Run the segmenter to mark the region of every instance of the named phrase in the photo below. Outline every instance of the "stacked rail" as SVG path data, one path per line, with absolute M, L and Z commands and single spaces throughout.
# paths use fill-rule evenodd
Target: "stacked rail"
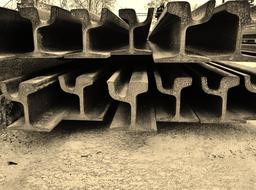
M 53 6 L 48 10 L 37 9 L 32 5 L 20 6 L 18 11 L 1 8 L 0 13 L 0 57 L 1 75 L 13 72 L 8 66 L 13 60 L 20 60 L 21 64 L 18 68 L 22 72 L 0 78 L 1 100 L 7 99 L 20 108 L 20 113 L 8 127 L 14 129 L 49 132 L 64 120 L 102 122 L 110 120 L 111 128 L 122 127 L 137 130 L 156 131 L 158 123 L 166 122 L 207 123 L 242 123 L 256 119 L 255 99 L 256 87 L 255 77 L 256 73 L 254 41 L 255 29 L 254 12 L 246 1 L 230 1 L 216 8 L 215 1 L 210 1 L 192 11 L 188 2 L 169 2 L 155 25 L 150 29 L 153 18 L 153 9 L 149 8 L 147 17 L 144 22 L 139 22 L 135 11 L 131 9 L 120 9 L 118 17 L 107 8 L 103 9 L 100 17 L 91 13 L 85 9 L 78 9 L 69 11 Z M 1 110 L 6 109 L 1 103 Z M 2 114 L 2 122 L 6 116 Z M 43 60 L 44 64 L 37 64 Z

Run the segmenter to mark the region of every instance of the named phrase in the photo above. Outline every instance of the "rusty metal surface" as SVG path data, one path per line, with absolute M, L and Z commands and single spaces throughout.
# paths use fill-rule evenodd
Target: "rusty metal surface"
M 38 9 L 34 7 L 20 7 L 19 10 L 21 16 L 25 18 L 30 20 L 33 28 L 33 41 L 34 47 L 33 52 L 29 53 L 23 55 L 23 57 L 29 57 L 44 58 L 46 57 L 51 58 L 55 58 L 62 57 L 64 54 L 82 49 L 82 37 L 81 24 L 78 20 L 73 17 L 69 11 L 60 8 L 53 5 L 50 10 Z
M 187 33 L 188 42 L 188 50 L 195 53 L 209 57 L 212 60 L 216 60 L 223 61 L 227 60 L 232 61 L 241 60 L 255 60 L 255 57 L 247 55 L 241 54 L 241 47 L 243 35 L 243 28 L 252 23 L 252 20 L 250 16 L 250 7 L 248 1 L 229 1 L 224 4 L 216 8 L 215 9 L 212 16 L 209 21 L 201 25 L 195 26 L 189 29 Z
M 116 113 L 113 120 L 111 127 L 115 128 L 116 127 L 125 127 L 129 122 L 129 128 L 133 130 L 145 130 L 149 131 L 151 130 L 155 131 L 157 130 L 154 110 L 147 95 L 148 87 L 148 76 L 145 70 L 136 71 L 128 70 L 119 70 L 112 75 L 112 76 L 107 82 L 110 96 L 114 99 L 120 102 Z
M 104 121 L 106 118 L 110 109 L 111 102 L 118 101 L 119 105 L 116 111 L 110 128 L 125 127 L 135 130 L 152 131 L 157 131 L 157 122 L 179 122 L 222 123 L 246 122 L 248 120 L 254 120 L 256 116 L 255 106 L 254 102 L 256 90 L 255 77 L 255 69 L 247 70 L 243 68 L 239 69 L 225 66 L 225 64 L 214 62 L 206 62 L 195 64 L 186 64 L 156 65 L 153 71 L 153 81 L 148 73 L 147 69 L 139 67 L 120 67 L 112 76 L 110 71 L 106 76 L 106 71 L 101 69 L 83 69 L 76 71 L 71 71 L 62 75 L 57 74 L 43 75 L 36 77 L 20 77 L 14 78 L 1 82 L 1 89 L 5 97 L 13 102 L 18 102 L 23 108 L 24 112 L 24 116 L 9 126 L 9 128 L 38 131 L 51 131 L 61 120 L 98 121 Z M 151 87 L 155 84 L 157 92 Z M 63 99 L 66 104 L 61 104 Z
M 153 7 L 148 9 L 147 17 L 144 22 L 139 23 L 136 13 L 134 9 L 120 9 L 119 12 L 119 16 L 125 21 L 129 24 L 129 45 L 128 49 L 113 52 L 112 54 L 124 55 L 128 54 L 135 55 L 141 55 L 150 54 L 152 53 L 148 45 L 147 40 L 151 23 L 153 16 L 154 11 Z
M 9 129 L 25 130 L 38 131 L 49 132 L 63 119 L 67 112 L 60 103 L 62 96 L 61 90 L 58 84 L 58 73 L 55 74 L 51 74 L 39 76 L 31 79 L 27 79 L 26 77 L 19 77 L 6 80 L 1 82 L 1 89 L 4 96 L 11 101 L 19 103 L 23 108 L 23 116 L 8 127 Z
M 90 43 L 92 43 L 89 37 L 89 29 L 96 27 L 100 21 L 100 17 L 99 17 L 96 15 L 91 13 L 86 9 L 73 9 L 75 10 L 71 10 L 71 14 L 72 14 L 74 18 L 79 19 L 82 25 L 82 29 L 81 27 L 82 32 L 83 40 L 82 38 L 83 44 L 83 46 L 82 51 L 71 53 L 65 55 L 65 58 L 75 58 L 73 59 L 82 58 L 107 58 L 111 55 L 110 54 L 104 53 L 98 53 L 91 50 L 91 46 Z
M 240 85 L 229 92 L 228 110 L 227 114 L 229 118 L 233 118 L 234 120 L 238 120 L 246 122 L 249 120 L 255 120 L 256 118 L 256 107 L 255 103 L 256 93 L 256 85 L 255 81 L 256 71 L 255 69 L 248 70 L 250 69 L 236 68 L 228 67 L 223 64 L 220 62 L 211 62 L 207 64 L 209 64 L 234 74 L 240 77 L 241 80 Z
M 111 128 L 123 127 L 134 130 L 157 131 L 157 124 L 169 122 L 208 123 L 224 123 L 245 122 L 256 119 L 255 103 L 256 93 L 256 53 L 255 10 L 250 10 L 248 2 L 242 1 L 229 1 L 221 6 L 214 8 L 216 1 L 209 1 L 192 12 L 188 2 L 169 2 L 152 31 L 149 33 L 154 9 L 149 9 L 146 21 L 139 23 L 134 9 L 121 9 L 118 17 L 108 9 L 103 8 L 100 18 L 84 9 L 76 9 L 69 12 L 58 7 L 50 6 L 42 9 L 36 8 L 31 4 L 19 6 L 19 12 L 0 8 L 0 81 L 1 86 L 0 95 L 0 123 L 13 120 L 7 118 L 6 99 L 13 105 L 11 111 L 17 106 L 22 108 L 23 113 L 21 117 L 19 112 L 8 114 L 15 118 L 20 117 L 13 124 L 5 123 L 12 129 L 49 132 L 63 120 L 104 122 L 111 121 Z M 67 62 L 74 67 L 64 67 L 52 68 Z M 21 29 L 21 34 L 16 35 L 17 28 Z
M 32 75 L 36 76 L 39 72 L 50 70 L 56 67 L 60 67 L 65 66 L 67 62 L 66 60 L 56 59 L 42 59 L 44 58 L 36 59 L 31 58 L 29 59 L 14 58 L 8 57 L 10 58 L 4 58 L 6 59 L 0 61 L 0 81 L 6 80 L 9 79 L 16 77 L 27 75 Z M 2 115 L 2 121 L 0 121 L 0 125 L 6 126 L 10 124 L 16 119 L 21 116 L 20 115 L 20 107 L 15 104 L 15 102 L 12 102 L 3 97 L 2 93 L 0 88 L 1 101 L 0 102 L 0 115 Z
M 21 111 L 20 106 L 9 100 L 8 101 L 2 93 L 1 95 L 1 89 L 0 92 L 0 128 L 2 127 L 6 127 L 10 125 L 15 121 L 20 118 L 22 114 Z
M 169 2 L 166 7 L 153 30 L 149 35 L 150 45 L 153 52 L 154 62 L 196 62 L 201 61 L 208 60 L 208 57 L 198 56 L 198 54 L 192 54 L 186 50 L 187 39 L 186 35 L 188 27 L 199 25 L 206 22 L 210 19 L 212 11 L 214 11 L 215 1 L 210 1 L 208 2 L 192 12 L 189 2 Z
M 255 57 L 241 53 L 241 48 L 243 33 L 243 28 L 253 23 L 253 21 L 250 15 L 250 8 L 248 2 L 244 1 L 230 1 L 214 9 L 214 1 L 210 1 L 191 12 L 189 3 L 185 2 L 172 2 L 168 3 L 158 22 L 149 37 L 150 43 L 152 49 L 155 62 L 194 62 L 203 61 L 203 59 L 220 60 L 228 60 L 232 61 L 241 60 L 255 60 Z
M 32 26 L 28 19 L 21 17 L 18 11 L 8 9 L 0 7 L 0 60 L 4 59 L 8 57 L 12 57 L 16 55 L 16 54 L 20 54 L 33 51 L 33 43 Z
M 192 109 L 194 110 L 199 119 L 201 123 L 218 123 L 225 122 L 223 123 L 233 122 L 233 117 L 232 119 L 227 116 L 227 102 L 229 97 L 228 93 L 232 88 L 237 87 L 240 83 L 240 79 L 238 76 L 208 64 L 204 63 L 199 64 L 194 64 L 188 67 L 188 70 L 190 70 L 193 77 L 194 83 L 194 87 L 189 96 L 193 97 L 193 100 L 191 102 Z
M 67 58 L 106 58 L 112 55 L 141 55 L 153 53 L 154 62 L 193 62 L 214 60 L 221 61 L 225 60 L 234 61 L 238 61 L 255 60 L 254 49 L 254 45 L 243 44 L 241 48 L 243 35 L 246 39 L 246 28 L 255 24 L 255 12 L 249 6 L 248 2 L 244 1 L 230 1 L 214 9 L 215 1 L 209 1 L 192 12 L 188 2 L 169 2 L 153 30 L 149 35 L 149 42 L 147 38 L 153 15 L 153 9 L 148 10 L 147 20 L 139 24 L 135 11 L 132 9 L 123 9 L 119 10 L 120 18 L 106 8 L 102 9 L 101 18 L 89 12 L 85 9 L 75 9 L 70 12 L 55 6 L 49 6 L 46 8 L 36 8 L 31 4 L 19 6 L 19 12 L 2 8 L 0 10 L 1 17 L 0 22 L 0 27 L 8 29 L 2 31 L 2 54 L 0 50 L 0 57 L 5 58 L 9 56 L 46 58 L 45 57 L 53 58 L 65 56 Z M 19 28 L 19 33 L 20 34 L 16 34 L 18 30 L 14 28 Z M 241 50 L 246 52 L 242 54 Z
M 227 66 L 225 67 L 231 68 L 235 70 L 241 71 L 247 73 L 256 74 L 256 62 L 252 62 L 246 61 L 248 62 L 244 62 L 238 61 L 240 62 L 228 61 L 221 61 L 218 62 L 214 61 L 220 65 Z
M 45 58 L 47 59 L 41 58 L 36 59 L 34 58 L 12 58 L 14 57 L 6 59 L 0 61 L 0 81 L 20 76 L 40 72 L 38 71 L 48 70 L 55 67 L 60 66 L 62 66 L 68 63 L 69 61 L 61 59 L 51 59 Z
M 88 29 L 89 47 L 91 52 L 95 54 L 99 54 L 102 56 L 107 57 L 111 56 L 111 53 L 118 50 L 127 48 L 129 44 L 129 25 L 124 21 L 113 13 L 108 9 L 107 8 L 103 8 L 101 13 L 101 17 L 99 22 L 95 26 Z
M 191 108 L 188 101 L 185 100 L 182 94 L 184 90 L 192 85 L 192 77 L 185 72 L 183 68 L 178 65 L 173 65 L 167 66 L 163 65 L 158 67 L 154 72 L 156 84 L 158 91 L 162 93 L 156 99 L 155 97 L 156 118 L 158 122 L 198 122 L 198 119 L 194 112 Z
M 84 9 L 73 10 L 71 11 L 74 18 L 78 18 L 82 24 L 83 42 L 83 48 L 81 52 L 74 53 L 68 54 L 64 57 L 69 58 L 106 58 L 110 57 L 112 52 L 119 50 L 127 46 L 128 48 L 129 40 L 129 25 L 120 18 L 113 13 L 107 8 L 103 8 L 101 13 L 101 17 L 99 18 L 95 15 L 88 12 L 88 10 Z
M 75 96 L 74 98 L 78 97 L 78 101 L 75 100 L 72 106 L 69 110 L 69 114 L 65 117 L 65 121 L 66 120 L 103 121 L 104 121 L 110 111 L 113 101 L 110 97 L 108 93 L 106 81 L 104 81 L 104 75 L 107 75 L 102 70 L 96 69 L 98 70 L 92 69 L 94 70 L 88 70 L 84 72 L 69 73 L 59 76 L 60 85 L 63 91 L 67 93 Z

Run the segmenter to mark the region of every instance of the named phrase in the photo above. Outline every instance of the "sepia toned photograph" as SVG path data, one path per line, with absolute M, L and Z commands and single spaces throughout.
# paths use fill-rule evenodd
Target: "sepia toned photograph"
M 256 0 L 250 0 L 13 0 L 0 0 L 0 190 L 200 190 L 256 190 Z

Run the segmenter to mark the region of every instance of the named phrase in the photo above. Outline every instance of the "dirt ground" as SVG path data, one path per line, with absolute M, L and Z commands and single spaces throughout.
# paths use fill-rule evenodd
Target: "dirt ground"
M 65 123 L 49 134 L 39 133 L 29 133 L 18 131 L 10 131 L 2 130 L 0 136 L 0 189 L 8 190 L 53 189 L 158 189 L 256 189 L 256 127 L 249 125 L 240 126 L 212 125 L 192 125 L 170 124 L 161 128 L 158 133 L 137 133 L 124 130 L 102 128 L 96 129 L 87 125 Z

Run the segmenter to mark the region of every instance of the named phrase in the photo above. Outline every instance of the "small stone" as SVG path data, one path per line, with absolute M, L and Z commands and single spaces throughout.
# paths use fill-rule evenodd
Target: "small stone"
M 18 165 L 18 163 L 11 161 L 6 162 L 9 164 L 7 165 Z

